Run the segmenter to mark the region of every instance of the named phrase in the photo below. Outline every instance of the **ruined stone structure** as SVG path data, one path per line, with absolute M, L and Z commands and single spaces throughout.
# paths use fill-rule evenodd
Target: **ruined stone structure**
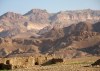
M 35 65 L 35 61 L 34 57 L 14 57 L 10 58 L 2 58 L 0 62 L 0 65 L 4 67 L 2 68 L 1 69 L 5 68 L 3 69 L 9 69 L 7 68 L 11 69 L 22 68 L 26 68 L 31 67 Z
M 15 57 L 5 58 L 1 58 L 0 61 L 0 69 L 10 69 L 23 68 L 28 68 L 32 67 L 36 65 L 42 65 L 46 64 L 44 65 L 53 64 L 59 62 L 63 62 L 63 59 L 55 58 L 54 56 L 50 55 L 39 55 L 41 56 L 36 56 L 22 57 Z

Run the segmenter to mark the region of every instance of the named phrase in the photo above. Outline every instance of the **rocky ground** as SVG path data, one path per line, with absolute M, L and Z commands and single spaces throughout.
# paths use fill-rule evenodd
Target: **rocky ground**
M 90 66 L 91 64 L 92 63 L 96 61 L 96 60 L 100 58 L 100 57 L 87 57 L 83 58 L 69 59 L 65 60 L 65 62 L 64 63 L 60 63 L 46 66 L 35 66 L 31 68 L 21 69 L 11 70 L 14 71 L 100 71 L 100 67 L 98 66 L 94 67 Z
M 98 67 L 85 67 L 83 66 L 88 64 L 78 64 L 76 65 L 63 65 L 49 66 L 42 67 L 34 68 L 26 69 L 22 69 L 12 70 L 15 71 L 100 71 L 100 67 L 96 68 Z

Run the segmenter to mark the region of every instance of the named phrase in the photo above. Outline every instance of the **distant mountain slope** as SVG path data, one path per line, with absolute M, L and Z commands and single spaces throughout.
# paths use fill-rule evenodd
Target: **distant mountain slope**
M 98 10 L 92 10 L 88 9 L 84 10 L 79 10 L 67 11 L 63 11 L 56 13 L 49 13 L 45 10 L 37 9 L 33 9 L 31 10 L 25 14 L 23 15 L 11 12 L 8 12 L 0 16 L 0 30 L 1 32 L 5 31 L 9 31 L 13 29 L 13 30 L 15 29 L 16 31 L 16 29 L 20 30 L 20 34 L 22 32 L 27 32 L 27 30 L 35 31 L 35 33 L 44 28 L 46 27 L 50 28 L 47 26 L 54 26 L 62 28 L 64 27 L 71 26 L 69 25 L 74 24 L 80 22 L 89 20 L 93 22 L 93 23 L 99 21 L 100 21 L 100 11 Z M 14 35 L 16 35 L 15 33 Z
M 22 57 L 24 55 L 27 54 L 25 55 L 46 54 L 54 54 L 59 56 L 70 57 L 70 58 L 77 57 L 85 56 L 100 55 L 99 51 L 100 35 L 100 11 L 98 10 L 92 10 L 88 9 L 84 10 L 64 11 L 63 11 L 56 13 L 49 13 L 45 10 L 36 9 L 32 9 L 32 10 L 23 15 L 11 12 L 8 12 L 0 16 L 0 51 L 1 49 L 0 55 L 1 57 L 8 56 L 18 56 L 20 53 Z
M 50 30 L 51 31 L 44 34 L 44 35 L 42 34 L 44 40 L 42 42 L 40 47 L 40 49 L 43 53 L 53 53 L 58 55 L 58 54 L 64 55 L 66 57 L 68 53 L 68 55 L 70 55 L 71 57 L 77 57 L 77 56 L 81 56 L 84 55 L 84 54 L 91 55 L 93 54 L 94 55 L 95 54 L 99 55 L 99 53 L 98 54 L 97 53 L 95 53 L 96 51 L 98 51 L 99 48 L 95 48 L 95 45 L 98 44 L 100 42 L 100 35 L 99 32 L 95 31 L 95 27 L 94 27 L 94 24 L 92 24 L 88 22 L 81 22 L 75 25 L 75 24 L 68 27 L 64 27 L 64 28 L 59 28 L 55 30 L 54 28 Z M 91 53 L 90 52 L 88 52 L 89 50 L 86 49 L 91 49 Z M 95 49 L 95 52 L 94 52 L 94 49 Z M 79 54 L 79 55 L 76 55 L 76 54 Z M 92 53 L 93 51 L 94 53 Z M 81 55 L 81 53 L 83 54 Z M 74 56 L 73 54 L 75 54 Z M 94 47 L 91 46 L 94 46 Z M 84 52 L 83 49 L 84 49 Z M 92 49 L 93 48 L 93 50 Z M 72 54 L 72 55 L 71 55 Z M 72 55 L 73 55 L 73 56 Z

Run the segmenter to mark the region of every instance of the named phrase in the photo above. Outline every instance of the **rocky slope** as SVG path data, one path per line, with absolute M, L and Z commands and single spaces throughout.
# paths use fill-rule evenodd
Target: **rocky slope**
M 57 56 L 62 56 L 66 58 L 80 57 L 85 56 L 100 55 L 99 51 L 100 35 L 99 31 L 97 31 L 95 27 L 99 22 L 95 23 L 97 24 L 92 24 L 89 22 L 79 22 L 78 24 L 74 24 L 70 26 L 62 28 L 53 28 L 48 32 L 45 33 L 38 37 L 34 37 L 32 36 L 29 38 L 1 38 L 1 41 L 0 46 L 1 50 L 4 49 L 1 53 L 2 56 L 3 53 L 7 53 L 3 56 L 9 56 L 13 55 L 13 56 L 17 54 L 18 56 L 20 53 L 21 57 L 23 54 L 23 56 L 28 55 L 39 54 L 43 53 L 41 54 L 53 54 Z
M 85 21 L 89 20 L 93 22 L 93 23 L 100 20 L 100 11 L 98 10 L 89 10 L 91 9 L 81 10 L 67 11 L 63 11 L 56 13 L 49 13 L 45 10 L 37 9 L 32 9 L 32 10 L 23 15 L 11 12 L 8 12 L 0 16 L 0 32 L 10 31 L 12 30 L 18 32 L 16 33 L 8 33 L 13 36 L 14 35 L 18 34 L 19 33 L 30 31 L 33 33 L 35 32 L 35 33 L 42 29 L 46 28 L 48 28 L 44 30 L 46 30 L 50 28 L 51 25 L 52 26 L 58 27 L 62 28 L 70 25 L 73 24 L 83 21 Z M 43 29 L 42 33 L 44 31 Z M 6 35 L 5 33 L 4 37 Z M 51 27 L 52 28 L 54 27 Z
M 23 15 L 18 14 L 11 12 L 5 13 L 4 15 L 0 16 L 0 47 L 1 53 L 0 51 L 0 56 L 3 57 L 8 56 L 6 57 L 17 55 L 25 56 L 37 54 L 53 54 L 58 56 L 62 56 L 66 58 L 70 58 L 77 57 L 85 56 L 100 55 L 99 51 L 100 35 L 100 11 L 87 9 L 85 10 L 66 11 L 55 13 L 49 13 L 45 10 L 35 9 L 33 9 L 27 13 Z

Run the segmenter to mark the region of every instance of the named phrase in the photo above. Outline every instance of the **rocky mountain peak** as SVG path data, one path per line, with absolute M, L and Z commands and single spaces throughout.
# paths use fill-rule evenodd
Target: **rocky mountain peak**
M 49 14 L 46 10 L 36 9 L 32 9 L 32 10 L 25 14 L 23 15 L 26 16 L 30 19 L 28 20 L 34 23 L 40 23 L 45 24 L 49 23 Z
M 12 18 L 10 19 L 15 18 L 19 18 L 23 16 L 20 14 L 19 14 L 12 12 L 8 12 L 4 14 L 0 17 L 2 17 L 5 18 L 3 17 L 8 18 Z
M 47 13 L 47 11 L 45 10 L 37 9 L 33 9 L 31 10 L 24 15 L 28 15 L 33 14 L 43 13 Z

